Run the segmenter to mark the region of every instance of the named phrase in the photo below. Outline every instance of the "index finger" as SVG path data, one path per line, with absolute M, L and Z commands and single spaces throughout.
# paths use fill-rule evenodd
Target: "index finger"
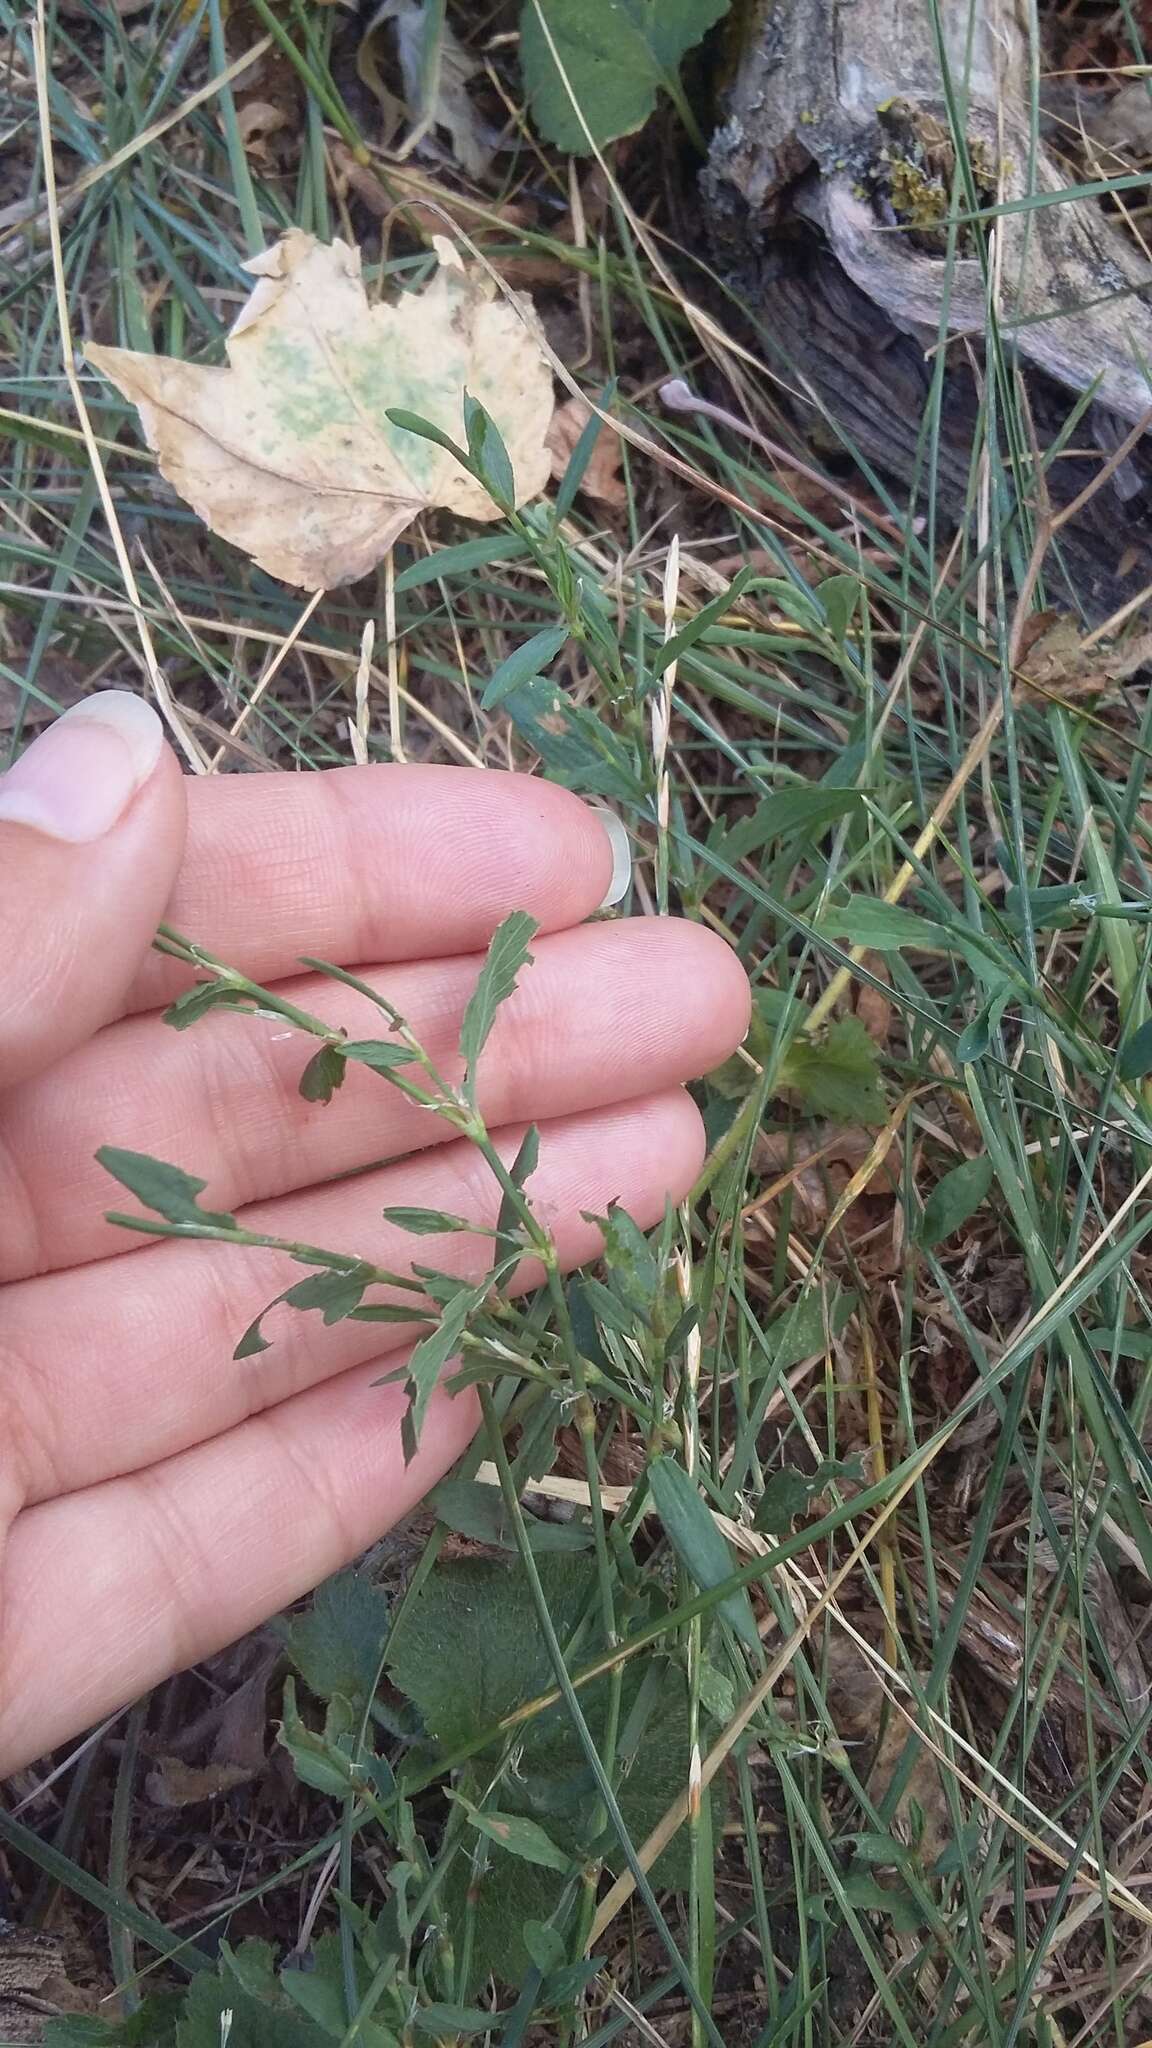
M 514 909 L 528 910 L 547 931 L 581 922 L 603 903 L 613 875 L 613 850 L 602 816 L 568 791 L 531 776 L 459 767 L 383 764 L 293 775 L 284 773 L 199 779 L 189 783 L 187 853 L 165 919 L 181 933 L 259 982 L 288 974 L 303 954 L 349 966 L 459 954 L 483 947 L 502 918 Z M 146 962 L 129 998 L 129 1009 L 151 1008 L 169 999 L 193 977 L 180 965 L 153 955 Z

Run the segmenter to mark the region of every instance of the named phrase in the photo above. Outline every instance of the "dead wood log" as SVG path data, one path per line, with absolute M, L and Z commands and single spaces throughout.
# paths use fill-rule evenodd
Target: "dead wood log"
M 965 516 L 992 309 L 1008 356 L 1021 367 L 1041 448 L 1056 440 L 1074 402 L 1093 386 L 1094 395 L 1067 455 L 1051 464 L 1047 479 L 1056 506 L 1079 494 L 1131 426 L 1152 409 L 1152 266 L 1091 199 L 1030 206 L 996 215 L 994 234 L 970 218 L 949 229 L 950 217 L 1062 191 L 1070 181 L 1043 145 L 1031 146 L 1027 36 L 1010 2 L 940 0 L 941 52 L 928 0 L 761 0 L 748 29 L 703 182 L 713 246 L 720 266 L 759 314 L 766 341 L 861 452 L 896 479 L 925 488 L 922 428 L 941 332 L 948 338 L 936 491 L 946 517 Z M 1087 612 L 1100 618 L 1152 579 L 1152 443 L 1146 438 L 1066 531 L 1053 572 L 1064 575 Z M 964 192 L 955 200 L 957 131 L 966 138 Z

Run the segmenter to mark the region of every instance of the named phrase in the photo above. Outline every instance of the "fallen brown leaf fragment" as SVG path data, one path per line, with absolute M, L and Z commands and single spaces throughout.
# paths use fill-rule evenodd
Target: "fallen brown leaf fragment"
M 403 294 L 392 304 L 368 305 L 359 251 L 338 240 L 327 246 L 299 230 L 293 230 L 246 266 L 258 281 L 229 336 L 227 369 L 90 344 L 87 357 L 136 407 L 162 473 L 214 533 L 246 551 L 265 572 L 308 591 L 354 581 L 375 567 L 418 513 L 436 506 L 484 522 L 500 516 L 493 501 L 444 449 L 389 422 L 390 407 L 413 412 L 462 443 L 465 390 L 485 405 L 509 449 L 519 504 L 541 491 L 551 468 L 545 437 L 552 411 L 552 377 L 535 335 L 531 305 L 493 297 L 463 269 L 450 243 L 437 242 L 439 269 L 423 291 Z
M 621 474 L 620 439 L 608 428 L 604 428 L 596 442 L 581 481 L 580 489 L 587 497 L 618 510 L 627 503 L 627 490 Z M 558 481 L 563 477 L 578 441 L 592 415 L 590 409 L 583 399 L 574 396 L 558 406 L 553 416 L 546 438 L 551 453 L 552 476 Z

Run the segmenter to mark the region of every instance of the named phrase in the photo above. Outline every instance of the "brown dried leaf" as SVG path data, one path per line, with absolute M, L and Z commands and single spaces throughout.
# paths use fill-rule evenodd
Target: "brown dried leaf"
M 449 243 L 436 244 L 441 267 L 425 290 L 370 307 L 364 291 L 359 251 L 338 240 L 326 246 L 300 230 L 293 230 L 246 266 L 258 280 L 228 339 L 229 368 L 209 368 L 168 358 L 90 345 L 87 357 L 136 407 L 162 473 L 214 532 L 244 550 L 268 573 L 310 591 L 352 581 L 375 567 L 419 512 L 437 506 L 483 522 L 500 516 L 491 499 L 445 450 L 388 422 L 388 407 L 413 411 L 462 443 L 464 390 L 483 402 L 505 440 L 515 473 L 517 504 L 541 491 L 550 469 L 545 437 L 552 409 L 551 373 L 535 337 L 531 305 L 492 298 L 464 270 Z
M 267 161 L 271 154 L 268 145 L 268 137 L 288 126 L 289 116 L 286 110 L 266 100 L 250 99 L 237 109 L 237 126 L 245 152 L 260 161 Z
M 1078 623 L 1071 615 L 1048 610 L 1032 615 L 1022 637 L 1020 659 L 1022 689 L 1025 695 L 1068 700 L 1099 694 L 1132 676 L 1137 670 L 1152 661 L 1152 635 L 1142 634 L 1114 647 L 1084 646 Z
M 187 1764 L 174 1757 L 161 1757 L 150 1767 L 145 1780 L 145 1794 L 153 1805 L 166 1809 L 177 1809 L 211 1801 L 250 1781 L 254 1773 L 238 1765 L 212 1763 L 201 1766 Z
M 585 469 L 580 488 L 583 494 L 614 509 L 622 508 L 627 502 L 627 489 L 620 473 L 621 461 L 619 438 L 606 427 L 598 439 Z M 574 397 L 557 406 L 545 439 L 552 455 L 552 475 L 557 481 L 563 477 L 575 447 L 591 416 L 590 408 L 581 398 Z

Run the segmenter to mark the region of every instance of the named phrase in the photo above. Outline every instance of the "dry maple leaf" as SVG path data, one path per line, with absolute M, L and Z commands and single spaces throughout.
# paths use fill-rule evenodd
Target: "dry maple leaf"
M 275 246 L 247 263 L 258 282 L 229 335 L 227 369 L 90 344 L 86 356 L 136 407 L 162 473 L 214 533 L 245 550 L 269 574 L 310 591 L 352 581 L 374 568 L 419 511 L 438 506 L 484 522 L 500 516 L 491 498 L 444 449 L 388 422 L 389 407 L 416 413 L 463 444 L 464 390 L 484 404 L 504 438 L 512 462 L 518 505 L 538 493 L 548 479 L 551 459 L 544 441 L 552 411 L 552 376 L 535 336 L 531 306 L 492 298 L 465 272 L 449 242 L 436 243 L 440 267 L 425 289 L 370 307 L 363 286 L 359 251 L 338 240 L 328 246 L 292 229 Z

